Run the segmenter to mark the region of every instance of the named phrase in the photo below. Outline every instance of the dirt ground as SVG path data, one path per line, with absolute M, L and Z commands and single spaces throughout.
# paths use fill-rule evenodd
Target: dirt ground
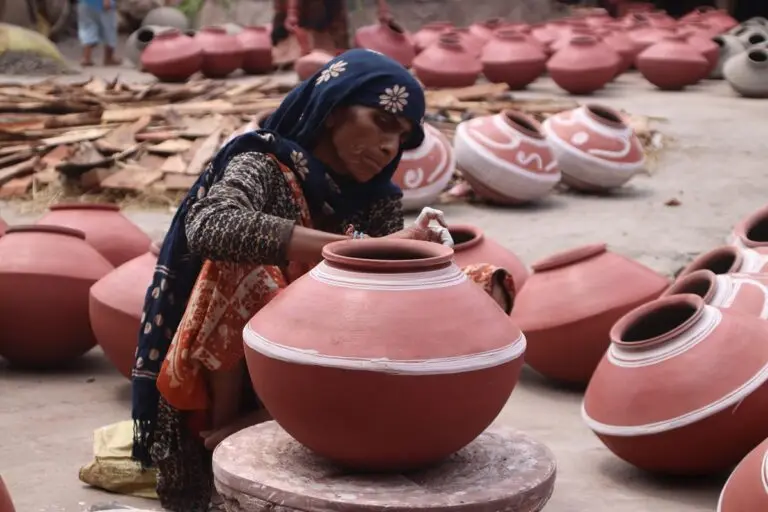
M 650 176 L 639 176 L 618 194 L 606 198 L 559 193 L 538 207 L 506 209 L 467 205 L 446 206 L 449 221 L 473 223 L 528 262 L 561 250 L 596 241 L 606 241 L 612 250 L 640 261 L 661 272 L 670 274 L 693 256 L 722 242 L 734 222 L 766 202 L 768 147 L 764 139 L 768 122 L 768 103 L 737 98 L 724 82 L 709 82 L 680 93 L 656 92 L 638 76 L 625 76 L 590 100 L 659 118 L 658 127 L 665 133 L 667 148 Z M 18 373 L 0 365 L 0 472 L 11 490 L 19 512 L 82 511 L 95 504 L 112 502 L 157 509 L 157 503 L 111 495 L 85 487 L 77 478 L 79 467 L 91 459 L 93 429 L 130 417 L 130 386 L 95 349 L 71 370 L 48 374 Z M 726 475 L 706 480 L 661 480 L 645 475 L 612 456 L 580 420 L 580 393 L 554 387 L 532 372 L 527 370 L 498 421 L 526 431 L 548 445 L 556 454 L 559 466 L 556 490 L 546 512 L 700 512 L 713 510 Z M 171 216 L 170 210 L 131 211 L 126 213 L 155 237 L 162 234 Z M 0 204 L 0 215 L 12 224 L 35 219 L 35 214 L 20 214 L 16 205 Z M 549 80 L 543 79 L 521 96 L 537 97 L 561 94 Z M 124 78 L 147 79 L 131 71 L 122 71 Z M 680 200 L 679 206 L 665 206 L 668 199 Z M 109 75 L 115 71 L 95 69 L 95 73 Z

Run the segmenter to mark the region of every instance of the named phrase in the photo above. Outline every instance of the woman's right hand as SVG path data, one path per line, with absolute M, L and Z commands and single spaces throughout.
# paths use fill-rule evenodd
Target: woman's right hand
M 428 207 L 425 207 L 412 225 L 387 237 L 391 238 L 408 239 L 434 242 L 453 247 L 454 243 L 449 231 L 442 211 Z M 429 223 L 434 220 L 440 225 L 436 227 L 430 227 Z

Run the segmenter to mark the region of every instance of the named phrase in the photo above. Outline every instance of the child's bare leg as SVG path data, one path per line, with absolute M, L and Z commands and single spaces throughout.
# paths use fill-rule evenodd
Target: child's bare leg
M 105 7 L 109 5 L 109 9 L 104 10 L 101 14 L 100 18 L 101 34 L 101 38 L 104 45 L 104 57 L 103 62 L 104 66 L 116 66 L 121 64 L 121 60 L 116 56 L 116 50 L 118 41 L 117 20 L 116 10 L 113 5 L 114 2 L 109 2 L 105 1 Z
M 92 54 L 93 56 L 93 51 L 96 45 L 83 45 L 83 51 L 81 63 L 81 66 L 87 67 L 88 66 L 93 66 L 93 61 Z

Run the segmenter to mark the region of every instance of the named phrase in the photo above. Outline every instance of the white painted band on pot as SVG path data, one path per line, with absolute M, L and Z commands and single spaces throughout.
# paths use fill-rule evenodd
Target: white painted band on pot
M 709 304 L 716 307 L 725 308 L 731 308 L 742 287 L 751 286 L 758 288 L 763 296 L 763 301 L 759 315 L 760 318 L 764 319 L 768 318 L 768 288 L 760 282 L 746 276 L 742 276 L 735 274 L 721 274 L 716 276 L 715 294 Z
M 761 479 L 765 493 L 768 495 L 768 446 L 763 457 L 760 470 L 761 472 Z M 722 489 L 718 501 L 716 512 L 723 512 L 723 505 L 727 490 L 732 481 L 737 473 L 735 469 L 730 475 Z
M 387 291 L 407 291 L 436 289 L 459 285 L 467 280 L 466 276 L 457 265 L 453 264 L 446 267 L 434 270 L 417 272 L 377 273 L 370 271 L 363 272 L 351 270 L 346 270 L 332 266 L 323 260 L 308 273 L 313 279 L 328 285 L 364 290 Z

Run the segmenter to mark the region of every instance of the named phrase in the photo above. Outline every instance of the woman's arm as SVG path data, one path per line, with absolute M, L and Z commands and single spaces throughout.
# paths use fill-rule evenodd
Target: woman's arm
M 404 229 L 404 215 L 402 202 L 400 197 L 396 196 L 390 196 L 375 201 L 370 207 L 368 211 L 368 218 L 366 224 L 363 228 L 368 235 L 374 237 L 383 237 L 400 231 Z

